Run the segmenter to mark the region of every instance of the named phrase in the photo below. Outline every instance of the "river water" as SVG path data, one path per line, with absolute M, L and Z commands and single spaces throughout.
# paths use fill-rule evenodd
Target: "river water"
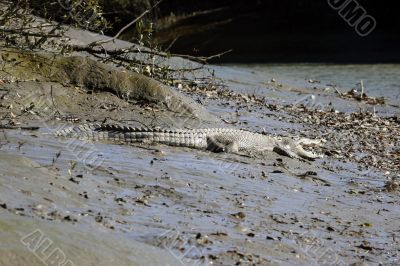
M 233 65 L 226 65 L 239 72 L 250 72 L 252 75 L 252 82 L 265 83 L 274 79 L 278 82 L 294 87 L 307 88 L 328 86 L 326 87 L 336 87 L 342 91 L 347 91 L 351 89 L 360 89 L 360 80 L 363 80 L 365 91 L 368 96 L 380 97 L 383 96 L 390 102 L 398 105 L 400 102 L 400 64 L 365 64 L 361 65 L 347 64 L 239 64 Z

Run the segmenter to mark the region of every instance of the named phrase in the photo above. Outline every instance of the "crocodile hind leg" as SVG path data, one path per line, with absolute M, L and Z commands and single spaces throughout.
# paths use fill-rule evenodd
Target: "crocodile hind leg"
M 297 158 L 298 160 L 299 156 L 298 155 L 289 149 L 283 147 L 277 146 L 273 148 L 273 152 L 275 152 L 280 155 L 285 156 L 292 158 Z
M 239 151 L 237 143 L 235 141 L 221 140 L 217 138 L 213 137 L 208 137 L 207 140 L 207 150 L 214 152 L 221 152 L 236 153 Z

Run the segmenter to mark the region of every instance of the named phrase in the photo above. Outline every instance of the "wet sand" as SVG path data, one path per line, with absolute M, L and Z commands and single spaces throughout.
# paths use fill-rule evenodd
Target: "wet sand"
M 50 133 L 69 122 L 43 119 L 45 113 L 40 114 L 40 109 L 32 109 L 33 113 L 25 113 L 18 118 L 22 125 L 39 126 L 40 130 L 1 130 L 1 187 L 0 199 L 3 222 L 17 231 L 20 225 L 11 221 L 17 219 L 30 224 L 29 229 L 38 228 L 49 235 L 60 246 L 66 246 L 70 238 L 66 233 L 72 227 L 87 234 L 84 238 L 91 243 L 98 243 L 93 237 L 102 232 L 105 246 L 115 246 L 118 241 L 136 241 L 164 250 L 165 255 L 147 255 L 144 263 L 132 258 L 139 265 L 166 265 L 150 259 L 178 258 L 188 265 L 210 263 L 217 265 L 246 264 L 281 264 L 286 265 L 333 264 L 362 262 L 375 264 L 380 262 L 396 264 L 398 260 L 398 236 L 399 202 L 398 191 L 385 191 L 388 176 L 378 169 L 366 169 L 358 164 L 329 157 L 312 162 L 298 161 L 271 153 L 263 158 L 250 158 L 227 154 L 217 154 L 189 149 L 154 145 L 121 145 L 105 143 L 88 143 L 81 141 L 57 138 Z M 240 126 L 259 130 L 266 123 L 274 133 L 305 132 L 308 125 L 289 122 L 274 115 L 267 116 L 257 105 L 248 104 L 248 109 L 240 108 Z M 87 105 L 77 106 L 70 110 L 82 120 L 100 120 L 104 117 L 115 117 L 116 112 L 98 108 L 86 117 Z M 94 253 L 109 259 L 117 257 L 127 265 L 131 265 L 123 250 L 105 253 L 96 248 Z M 222 116 L 228 113 L 219 100 L 204 99 L 208 109 Z M 153 114 L 153 110 L 141 111 L 122 107 L 118 111 L 119 116 L 146 117 L 143 113 Z M 75 253 L 68 248 L 63 251 L 78 266 L 80 261 L 95 264 L 98 257 L 85 255 L 75 262 Z M 122 104 L 115 96 L 98 93 L 89 97 L 89 102 L 94 103 L 104 96 L 107 103 Z M 20 89 L 9 94 L 23 96 L 29 86 L 20 85 Z M 19 258 L 21 247 L 16 244 L 14 251 Z M 73 89 L 66 89 L 66 93 L 78 97 Z M 277 111 L 281 116 L 292 117 L 289 113 Z M 15 235 L 7 235 L 4 239 L 15 239 Z M 66 107 L 56 100 L 56 106 Z M 83 243 L 76 243 L 78 250 Z M 167 122 L 161 117 L 157 121 Z M 4 113 L 12 110 L 3 108 Z

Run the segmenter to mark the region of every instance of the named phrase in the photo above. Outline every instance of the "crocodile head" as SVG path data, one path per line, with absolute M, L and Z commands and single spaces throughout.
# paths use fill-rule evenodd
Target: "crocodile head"
M 311 146 L 309 145 L 321 146 L 325 140 L 313 140 L 305 138 L 296 139 L 288 138 L 282 138 L 280 142 L 272 149 L 279 154 L 293 158 L 301 158 L 309 160 L 314 160 L 318 158 L 323 158 L 323 154 L 318 154 L 311 151 L 304 150 L 304 146 Z

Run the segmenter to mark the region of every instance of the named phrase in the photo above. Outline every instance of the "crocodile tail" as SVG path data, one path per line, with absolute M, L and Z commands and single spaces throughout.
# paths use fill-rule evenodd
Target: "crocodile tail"
M 101 124 L 94 123 L 90 124 L 84 124 L 72 126 L 67 125 L 60 128 L 54 133 L 56 136 L 63 137 L 77 137 L 89 134 L 95 134 L 95 132 L 113 132 L 117 133 L 134 132 L 155 132 L 160 131 L 164 132 L 164 130 L 158 130 L 141 127 L 122 126 L 111 124 Z
M 180 130 L 174 130 L 157 127 L 152 128 L 144 127 L 139 127 L 123 126 L 112 124 L 97 124 L 95 130 L 96 131 L 106 131 L 118 133 L 142 132 L 154 132 L 173 133 L 178 131 Z

